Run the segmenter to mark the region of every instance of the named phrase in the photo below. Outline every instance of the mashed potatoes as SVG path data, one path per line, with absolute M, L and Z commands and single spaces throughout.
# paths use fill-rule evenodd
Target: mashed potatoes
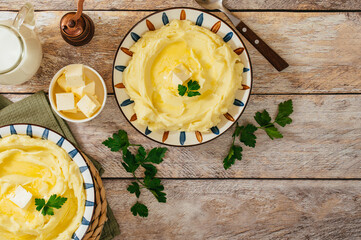
M 78 167 L 71 159 L 65 151 L 52 142 L 20 135 L 13 135 L 0 139 L 0 239 L 15 240 L 64 240 L 71 239 L 72 234 L 76 231 L 80 224 L 85 210 L 85 192 L 83 186 L 83 180 Z M 35 209 L 35 198 L 44 198 L 47 200 L 53 193 L 67 198 L 66 203 L 59 209 L 54 210 L 55 214 L 52 216 L 43 216 L 40 212 Z M 20 184 L 22 186 L 34 196 L 26 208 L 22 209 L 10 201 L 9 197 Z
M 222 114 L 227 112 L 235 97 L 235 91 L 241 87 L 243 66 L 238 56 L 222 38 L 209 30 L 195 25 L 189 21 L 173 20 L 170 24 L 154 31 L 150 31 L 144 34 L 130 49 L 134 54 L 124 73 L 123 81 L 130 98 L 135 101 L 134 109 L 137 115 L 137 123 L 148 126 L 150 130 L 177 130 L 205 132 L 220 122 Z M 173 82 L 170 72 L 181 64 L 192 74 L 189 80 L 198 81 L 201 95 L 193 97 L 183 96 L 178 95 L 178 85 Z

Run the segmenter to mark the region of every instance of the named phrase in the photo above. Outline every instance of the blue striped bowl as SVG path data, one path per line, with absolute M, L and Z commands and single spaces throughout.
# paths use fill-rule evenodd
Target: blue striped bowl
M 82 220 L 81 224 L 74 234 L 73 233 L 72 239 L 77 240 L 82 239 L 86 233 L 90 224 L 92 217 L 94 209 L 95 196 L 93 179 L 91 173 L 87 164 L 85 160 L 82 155 L 76 147 L 64 137 L 57 133 L 53 131 L 43 127 L 37 125 L 29 124 L 14 124 L 0 127 L 0 138 L 11 135 L 16 134 L 45 139 L 53 142 L 66 151 L 72 159 L 78 166 L 81 173 L 83 177 L 84 183 L 84 187 L 86 194 L 85 211 Z
M 166 145 L 175 146 L 189 146 L 198 145 L 212 140 L 219 136 L 230 128 L 239 118 L 245 109 L 249 99 L 252 86 L 252 68 L 250 58 L 246 48 L 237 32 L 228 24 L 218 17 L 208 12 L 191 8 L 171 8 L 154 13 L 141 20 L 129 30 L 120 44 L 115 57 L 113 65 L 113 87 L 117 102 L 123 114 L 133 127 L 145 136 L 155 141 Z M 129 49 L 134 43 L 140 39 L 145 32 L 154 30 L 166 25 L 174 19 L 187 20 L 191 21 L 198 25 L 210 30 L 222 37 L 230 46 L 239 57 L 244 66 L 243 73 L 243 89 L 238 89 L 234 102 L 217 126 L 213 126 L 208 132 L 204 133 L 198 132 L 170 131 L 150 131 L 147 126 L 143 126 L 136 123 L 137 116 L 134 111 L 134 102 L 125 91 L 123 81 L 123 73 L 132 57 L 132 53 Z

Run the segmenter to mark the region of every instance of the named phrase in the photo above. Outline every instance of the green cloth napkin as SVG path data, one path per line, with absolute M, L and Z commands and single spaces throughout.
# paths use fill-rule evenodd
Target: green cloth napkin
M 37 124 L 46 127 L 59 133 L 66 137 L 70 141 L 77 146 L 75 139 L 65 121 L 52 111 L 47 97 L 43 91 L 41 91 L 30 96 L 18 102 L 14 103 L 0 95 L 0 126 L 11 124 L 22 123 Z M 120 234 L 119 226 L 108 204 L 108 209 L 107 213 L 108 221 L 106 222 L 100 239 L 103 240 L 110 240 Z M 100 163 L 93 159 L 89 158 L 98 170 L 101 176 L 104 171 Z

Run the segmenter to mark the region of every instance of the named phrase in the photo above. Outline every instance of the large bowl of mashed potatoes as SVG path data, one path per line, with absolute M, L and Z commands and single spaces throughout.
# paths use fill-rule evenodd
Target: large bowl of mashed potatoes
M 79 151 L 67 140 L 59 134 L 46 128 L 29 124 L 17 124 L 1 127 L 0 128 L 0 239 L 33 240 L 59 240 L 82 239 L 88 229 L 94 209 L 94 190 L 92 176 L 84 159 Z M 50 197 L 55 194 L 67 199 L 59 209 L 53 208 L 53 214 L 45 214 L 41 211 L 37 210 L 36 199 L 43 199 L 48 202 Z
M 158 142 L 174 146 L 187 146 L 200 144 L 212 140 L 224 132 L 233 125 L 241 115 L 245 108 L 249 98 L 252 85 L 252 72 L 250 60 L 246 49 L 238 34 L 226 23 L 214 15 L 199 10 L 186 8 L 174 8 L 158 12 L 147 17 L 136 24 L 128 33 L 120 45 L 114 61 L 113 76 L 114 91 L 120 108 L 124 115 L 134 127 L 146 136 Z

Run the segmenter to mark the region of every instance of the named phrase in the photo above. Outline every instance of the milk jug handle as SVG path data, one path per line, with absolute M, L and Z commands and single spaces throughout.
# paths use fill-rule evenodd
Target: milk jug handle
M 16 27 L 14 28 L 19 29 L 22 24 L 26 24 L 27 26 L 32 28 L 35 26 L 35 22 L 34 9 L 32 4 L 28 3 L 27 3 L 23 6 L 22 6 L 18 13 L 13 22 L 13 27 Z

